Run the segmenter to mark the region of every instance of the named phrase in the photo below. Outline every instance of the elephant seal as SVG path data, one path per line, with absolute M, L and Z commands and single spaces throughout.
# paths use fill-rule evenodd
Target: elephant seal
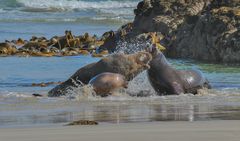
M 105 73 L 98 74 L 98 75 L 92 78 L 89 82 L 92 86 L 97 95 L 104 97 L 112 94 L 110 93 L 117 89 L 122 88 L 126 88 L 128 87 L 128 83 L 125 78 L 125 76 L 121 75 L 121 74 L 105 72 Z
M 88 84 L 90 80 L 91 79 L 95 76 L 101 73 L 107 72 L 116 73 L 123 75 L 126 79 L 128 81 L 132 80 L 134 77 L 143 71 L 150 68 L 151 67 L 147 64 L 152 60 L 152 56 L 150 53 L 146 52 L 142 51 L 144 52 L 139 52 L 132 54 L 127 55 L 123 54 L 114 54 L 103 58 L 99 61 L 94 63 L 89 64 L 81 68 L 66 81 L 59 85 L 54 88 L 48 92 L 48 96 L 51 97 L 55 97 L 59 96 L 64 95 L 66 94 L 69 87 L 77 87 L 86 84 Z
M 190 93 L 197 94 L 197 90 L 203 88 L 211 88 L 211 87 L 208 81 L 199 70 L 178 70 L 172 67 L 167 60 L 162 52 L 158 50 L 154 45 L 149 51 L 151 53 L 153 58 L 149 65 L 150 65 L 150 69 L 146 72 L 148 72 L 148 77 L 151 84 L 155 90 L 159 95 L 174 95 L 174 94 L 178 95 L 182 93 Z

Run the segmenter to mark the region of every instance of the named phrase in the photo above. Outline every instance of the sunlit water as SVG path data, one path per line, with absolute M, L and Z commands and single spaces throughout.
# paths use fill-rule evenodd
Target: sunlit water
M 227 120 L 240 119 L 240 67 L 227 67 L 222 65 L 204 64 L 186 60 L 169 60 L 176 67 L 182 69 L 193 68 L 197 68 L 202 70 L 213 86 L 213 90 L 201 90 L 198 95 L 187 94 L 178 96 L 156 96 L 148 81 L 145 71 L 130 82 L 128 90 L 123 90 L 112 96 L 106 98 L 94 97 L 92 89 L 87 86 L 83 88 L 75 89 L 74 94 L 59 98 L 50 98 L 46 97 L 40 98 L 31 97 L 32 93 L 46 94 L 54 85 L 47 87 L 31 87 L 32 83 L 48 82 L 53 81 L 64 81 L 70 76 L 79 68 L 89 63 L 99 60 L 88 56 L 77 56 L 75 57 L 54 57 L 48 58 L 34 57 L 26 58 L 12 57 L 0 58 L 1 69 L 0 70 L 0 127 L 53 124 L 64 124 L 70 121 L 83 119 L 90 120 L 95 120 L 101 123 L 145 122 L 158 121 L 185 121 L 208 120 L 229 119 Z M 150 96 L 144 97 L 138 97 L 134 96 L 143 93 Z
M 63 35 L 65 30 L 71 30 L 75 35 L 79 35 L 87 32 L 91 34 L 97 34 L 101 35 L 105 32 L 110 30 L 114 30 L 124 24 L 133 20 L 134 16 L 133 10 L 137 5 L 140 0 L 0 0 L 0 42 L 6 40 L 12 40 L 17 39 L 20 37 L 27 40 L 31 38 L 31 36 L 44 36 L 48 38 L 52 37 L 56 35 Z

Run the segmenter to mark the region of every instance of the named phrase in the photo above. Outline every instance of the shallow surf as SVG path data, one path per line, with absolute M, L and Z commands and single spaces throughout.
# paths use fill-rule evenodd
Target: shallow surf
M 46 95 L 48 91 L 56 85 L 51 85 L 47 87 L 31 87 L 31 83 L 36 83 L 53 81 L 57 82 L 66 80 L 73 73 L 82 66 L 98 60 L 89 56 L 78 56 L 74 57 L 53 57 L 49 58 L 33 57 L 25 58 L 11 57 L 1 58 L 0 63 L 2 66 L 0 70 L 1 75 L 0 92 L 0 127 L 13 126 L 35 125 L 44 124 L 63 124 L 70 121 L 77 120 L 95 120 L 100 122 L 113 123 L 138 122 L 167 121 L 185 121 L 216 120 L 222 119 L 231 120 L 240 120 L 240 68 L 236 67 L 227 67 L 223 65 L 219 65 L 199 63 L 189 60 L 169 60 L 173 65 L 180 69 L 197 68 L 201 70 L 213 86 L 213 90 L 200 90 L 198 95 L 186 94 L 175 96 L 157 96 L 149 84 L 146 73 L 144 72 L 131 81 L 128 89 L 117 92 L 112 96 L 105 98 L 95 97 L 92 88 L 87 86 L 73 89 L 66 97 L 56 98 L 47 98 L 49 97 L 36 98 L 31 96 L 32 93 L 38 93 Z

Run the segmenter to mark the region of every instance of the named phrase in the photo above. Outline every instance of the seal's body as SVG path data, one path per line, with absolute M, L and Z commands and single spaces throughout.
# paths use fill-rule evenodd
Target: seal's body
M 151 53 L 153 58 L 151 62 L 150 63 L 150 68 L 148 71 L 148 77 L 151 84 L 155 90 L 159 95 L 171 95 L 185 93 L 191 93 L 196 94 L 198 89 L 206 87 L 206 88 L 210 88 L 209 82 L 207 80 L 202 74 L 199 70 L 178 70 L 174 68 L 170 65 L 165 57 L 162 52 L 161 52 L 156 48 L 152 48 L 150 52 Z
M 97 95 L 102 96 L 106 96 L 111 95 L 112 92 L 120 88 L 127 88 L 128 84 L 128 83 L 123 75 L 115 73 L 111 73 L 107 72 L 106 73 L 102 73 L 92 78 L 89 82 L 93 87 L 93 88 Z
M 150 66 L 148 65 L 152 58 L 151 54 L 147 52 L 139 52 L 132 54 L 128 55 L 124 54 L 114 54 L 110 56 L 102 58 L 101 60 L 95 63 L 92 63 L 85 66 L 81 68 L 66 81 L 49 91 L 48 96 L 53 97 L 61 96 L 66 94 L 69 87 L 77 87 L 80 85 L 88 84 L 91 79 L 99 74 L 107 72 L 116 73 L 123 75 L 126 79 L 128 81 L 132 80 L 133 78 L 143 71 L 150 68 Z

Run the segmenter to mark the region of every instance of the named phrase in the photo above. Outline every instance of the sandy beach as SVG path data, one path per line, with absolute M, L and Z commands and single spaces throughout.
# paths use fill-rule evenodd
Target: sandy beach
M 0 129 L 0 140 L 3 141 L 51 141 L 49 140 L 64 141 L 68 140 L 71 141 L 92 141 L 96 140 L 101 141 L 121 141 L 125 140 L 138 141 L 154 141 L 158 140 L 167 141 L 171 141 L 175 140 L 182 141 L 204 141 L 202 140 L 211 141 L 239 141 L 240 135 L 240 121 L 226 121 L 208 121 L 186 122 L 163 122 L 141 123 L 129 123 L 116 125 L 112 124 L 108 124 L 106 125 L 102 124 L 95 126 L 68 126 L 32 128 L 14 128 Z

